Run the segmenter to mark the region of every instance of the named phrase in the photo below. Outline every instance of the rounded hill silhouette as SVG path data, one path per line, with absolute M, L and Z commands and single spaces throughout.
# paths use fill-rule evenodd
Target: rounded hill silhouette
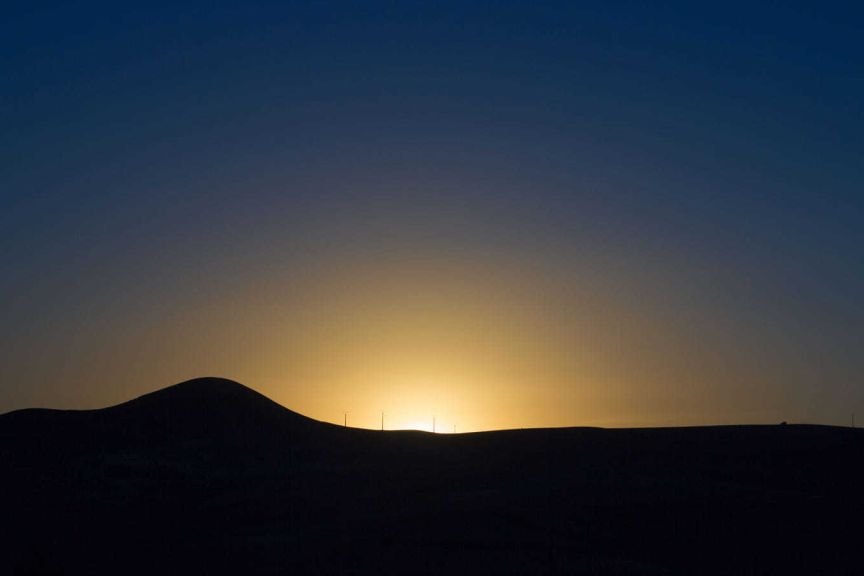
M 204 377 L 190 380 L 146 394 L 122 404 L 96 411 L 98 421 L 106 425 L 115 425 L 124 432 L 144 435 L 151 439 L 174 437 L 178 439 L 204 436 L 263 442 L 268 440 L 267 435 L 275 435 L 282 440 L 305 433 L 311 428 L 328 426 L 290 410 L 252 389 L 232 380 L 214 377 Z
M 147 394 L 104 410 L 125 415 L 134 414 L 155 414 L 166 412 L 188 417 L 196 415 L 209 416 L 230 414 L 236 417 L 253 413 L 260 416 L 270 415 L 278 417 L 291 414 L 299 418 L 305 418 L 294 413 L 254 390 L 232 380 L 214 377 L 202 377 L 182 382 Z
M 176 384 L 141 396 L 120 405 L 121 406 L 137 406 L 162 402 L 236 402 L 261 402 L 269 404 L 280 409 L 285 409 L 263 395 L 242 384 L 229 379 L 218 377 L 200 377 Z

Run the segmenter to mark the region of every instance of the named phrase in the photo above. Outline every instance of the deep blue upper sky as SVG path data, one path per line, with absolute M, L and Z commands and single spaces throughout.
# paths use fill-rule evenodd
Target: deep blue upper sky
M 509 268 L 532 264 L 621 290 L 620 301 L 669 311 L 689 324 L 728 322 L 722 341 L 746 342 L 748 371 L 761 364 L 773 398 L 788 392 L 797 415 L 829 421 L 862 399 L 860 345 L 864 338 L 864 60 L 861 10 L 852 3 L 703 3 L 571 2 L 392 2 L 152 3 L 20 3 L 6 7 L 0 25 L 0 192 L 3 198 L 0 303 L 0 408 L 21 407 L 56 396 L 71 406 L 112 396 L 98 375 L 67 344 L 85 338 L 93 365 L 112 337 L 129 318 L 158 314 L 160 302 L 201 298 L 247 279 L 274 278 L 371 258 L 456 258 L 469 262 L 505 259 Z M 175 310 L 167 324 L 183 321 Z M 822 402 L 812 414 L 803 405 Z

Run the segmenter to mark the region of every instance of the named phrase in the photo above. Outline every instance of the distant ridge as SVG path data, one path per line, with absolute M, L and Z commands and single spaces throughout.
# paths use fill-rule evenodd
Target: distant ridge
M 314 430 L 323 431 L 334 427 L 290 410 L 243 384 L 225 378 L 203 377 L 189 380 L 154 391 L 114 406 L 91 410 L 23 409 L 0 417 L 0 436 L 22 434 L 33 439 L 42 438 L 45 443 L 54 442 L 61 444 L 73 438 L 86 437 L 113 444 L 129 441 L 168 444 L 187 442 L 258 445 L 280 442 L 289 445 Z
M 529 573 L 599 575 L 851 574 L 859 564 L 860 534 L 835 518 L 856 518 L 864 508 L 860 479 L 864 473 L 864 430 L 810 425 L 620 429 L 548 428 L 444 435 L 352 429 L 316 421 L 289 410 L 244 385 L 222 378 L 195 378 L 104 409 L 79 411 L 32 409 L 0 415 L 0 504 L 7 536 L 0 540 L 0 554 L 13 574 L 257 574 Z
M 268 433 L 282 436 L 318 426 L 326 425 L 290 410 L 252 389 L 232 380 L 214 377 L 204 377 L 189 380 L 152 392 L 118 405 L 96 411 L 99 420 L 114 423 L 128 430 L 138 430 L 151 436 L 170 435 L 194 436 L 200 434 L 212 435 L 217 434 L 238 439 L 250 434 L 259 435 Z
M 183 397 L 190 398 L 238 398 L 243 396 L 254 397 L 270 401 L 267 397 L 236 381 L 220 377 L 200 377 L 188 380 L 148 393 L 128 402 L 135 402 L 147 398 L 156 398 L 160 397 L 171 398 L 179 398 Z
M 301 416 L 289 410 L 260 393 L 233 380 L 215 377 L 202 377 L 189 380 L 148 393 L 118 405 L 104 409 L 114 411 L 142 411 L 163 409 L 178 410 L 187 410 L 196 412 L 252 410 L 258 412 L 269 411 L 275 414 L 285 412 Z

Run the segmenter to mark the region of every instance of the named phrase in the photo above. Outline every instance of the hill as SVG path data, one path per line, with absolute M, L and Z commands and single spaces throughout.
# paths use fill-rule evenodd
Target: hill
M 530 429 L 454 435 L 348 429 L 308 419 L 237 383 L 209 377 L 182 383 L 113 407 L 90 411 L 22 410 L 0 416 L 3 528 L 2 557 L 14 574 L 233 574 L 360 573 L 755 574 L 845 574 L 859 571 L 857 523 L 864 508 L 860 484 L 864 467 L 864 433 L 856 429 L 800 425 L 633 429 Z

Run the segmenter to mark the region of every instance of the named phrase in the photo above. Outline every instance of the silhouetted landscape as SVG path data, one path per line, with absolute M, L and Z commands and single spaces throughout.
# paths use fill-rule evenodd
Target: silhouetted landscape
M 759 574 L 850 574 L 862 569 L 859 556 L 864 434 L 859 429 L 804 425 L 778 425 L 637 429 L 562 428 L 513 430 L 451 435 L 344 428 L 306 418 L 237 383 L 207 377 L 185 382 L 110 408 L 89 411 L 21 410 L 0 416 L 0 466 L 3 478 L 3 563 L 15 574 L 236 574 L 354 573 Z
M 861 549 L 864 514 L 864 431 L 864 312 L 864 2 L 726 2 L 493 1 L 90 2 L 4 1 L 0 32 L 0 576 L 514 574 L 731 576 L 864 575 Z

